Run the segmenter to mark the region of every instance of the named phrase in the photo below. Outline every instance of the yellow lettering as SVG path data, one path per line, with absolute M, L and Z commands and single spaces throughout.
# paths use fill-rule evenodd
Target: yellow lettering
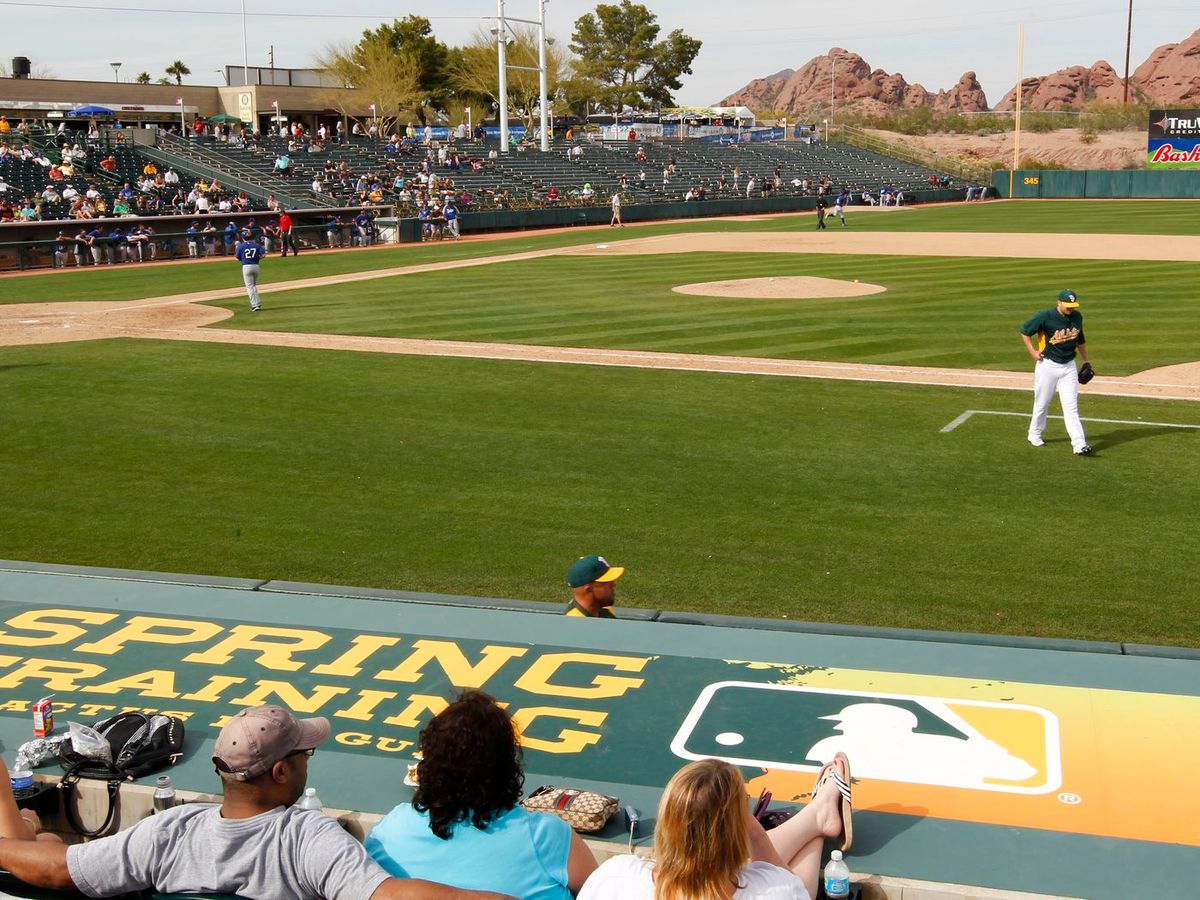
M 243 697 L 230 700 L 232 704 L 247 706 L 258 706 L 266 704 L 273 695 L 277 697 L 280 704 L 296 712 L 305 713 L 314 713 L 334 697 L 348 692 L 349 688 L 329 686 L 316 686 L 311 696 L 305 696 L 288 682 L 263 680 L 256 683 L 256 687 Z
M 75 649 L 80 652 L 112 655 L 124 649 L 128 642 L 175 645 L 207 641 L 222 631 L 222 627 L 214 623 L 207 622 L 145 616 L 133 616 L 127 624 L 111 634 L 97 641 L 79 645 Z
M 201 653 L 191 653 L 183 661 L 214 665 L 224 665 L 232 660 L 234 652 L 244 650 L 258 653 L 257 663 L 267 668 L 285 671 L 296 671 L 303 668 L 302 664 L 291 659 L 293 653 L 318 649 L 331 639 L 328 635 L 311 630 L 252 625 L 239 625 L 232 628 L 230 636 Z
M 370 744 L 372 740 L 371 735 L 357 732 L 343 732 L 335 735 L 334 738 L 335 742 L 347 746 L 366 746 Z
M 82 692 L 106 694 L 115 694 L 125 690 L 137 691 L 141 696 L 165 699 L 173 699 L 179 696 L 174 687 L 175 674 L 169 670 L 151 670 L 97 685 L 93 685 L 82 688 Z
M 382 680 L 406 682 L 416 682 L 424 676 L 423 667 L 435 659 L 452 684 L 464 688 L 481 688 L 508 660 L 524 655 L 528 648 L 496 646 L 485 646 L 482 650 L 483 659 L 472 667 L 457 645 L 450 641 L 419 640 L 414 642 L 414 652 L 395 668 L 379 672 L 375 677 Z
M 558 754 L 578 753 L 590 745 L 596 744 L 601 738 L 600 734 L 566 728 L 559 730 L 556 741 L 529 737 L 526 733 L 533 722 L 540 718 L 565 718 L 584 726 L 599 727 L 607 717 L 607 713 L 594 711 L 563 709 L 551 707 L 535 707 L 518 710 L 513 715 L 513 720 L 519 731 L 522 747 Z
M 108 712 L 116 710 L 116 706 L 99 704 L 81 704 L 77 712 L 80 716 L 87 717 L 99 716 L 101 712 Z
M 182 699 L 193 701 L 211 703 L 220 701 L 221 692 L 228 687 L 245 682 L 246 678 L 231 676 L 213 676 L 208 681 L 199 691 L 183 695 Z
M 14 700 L 0 703 L 0 711 L 7 712 L 25 713 L 30 712 L 30 702 L 25 700 Z
M 609 666 L 617 671 L 634 672 L 641 671 L 650 659 L 645 657 L 627 657 L 588 653 L 557 653 L 541 656 L 515 683 L 516 687 L 531 693 L 549 696 L 580 698 L 609 698 L 620 697 L 628 691 L 640 687 L 645 679 L 596 675 L 592 678 L 590 687 L 550 684 L 550 679 L 566 664 L 576 663 Z
M 75 663 L 44 659 L 28 658 L 17 668 L 0 679 L 0 689 L 12 689 L 20 686 L 27 680 L 42 681 L 46 688 L 54 691 L 71 692 L 79 689 L 78 679 L 94 679 L 106 671 L 105 667 L 88 663 Z
M 314 674 L 352 677 L 362 672 L 361 663 L 380 649 L 392 646 L 400 642 L 400 638 L 369 635 L 359 635 L 353 639 L 351 648 L 331 663 L 318 665 L 312 669 Z
M 421 723 L 420 716 L 424 713 L 430 713 L 435 715 L 445 709 L 449 705 L 443 697 L 415 694 L 409 697 L 410 704 L 402 711 L 383 720 L 387 724 L 413 728 L 418 727 Z
M 360 699 L 351 706 L 333 713 L 334 716 L 354 719 L 364 721 L 370 720 L 376 707 L 385 700 L 394 698 L 398 695 L 394 692 L 367 690 L 360 690 L 359 695 Z
M 413 746 L 413 741 L 384 737 L 380 737 L 375 745 L 375 749 L 391 753 L 401 752 Z
M 25 646 L 41 646 L 66 644 L 86 634 L 87 630 L 78 626 L 52 621 L 53 617 L 79 621 L 88 624 L 103 624 L 116 618 L 118 614 L 81 610 L 55 609 L 43 609 L 24 612 L 5 620 L 7 625 L 29 631 L 46 633 L 42 638 L 11 634 L 0 629 L 0 645 Z
M 161 711 L 161 715 L 173 716 L 185 721 L 189 720 L 195 713 L 195 711 L 172 711 L 165 710 Z

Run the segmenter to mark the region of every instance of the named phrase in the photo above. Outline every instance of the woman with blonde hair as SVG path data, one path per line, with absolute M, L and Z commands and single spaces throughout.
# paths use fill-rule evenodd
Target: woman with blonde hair
M 808 806 L 768 833 L 749 811 L 745 784 L 737 767 L 712 758 L 688 764 L 672 777 L 660 801 L 656 825 L 653 861 L 630 855 L 617 856 L 602 864 L 586 883 L 577 900 L 761 900 L 808 900 L 816 896 L 824 839 L 841 837 L 840 847 L 848 850 L 851 831 L 849 816 L 849 763 L 842 753 L 822 770 Z

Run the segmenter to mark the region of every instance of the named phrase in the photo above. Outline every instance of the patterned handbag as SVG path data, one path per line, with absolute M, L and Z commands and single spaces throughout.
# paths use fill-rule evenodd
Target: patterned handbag
M 553 813 L 565 821 L 576 831 L 586 833 L 601 831 L 620 805 L 617 798 L 591 791 L 556 787 L 545 785 L 536 789 L 521 804 L 530 811 Z

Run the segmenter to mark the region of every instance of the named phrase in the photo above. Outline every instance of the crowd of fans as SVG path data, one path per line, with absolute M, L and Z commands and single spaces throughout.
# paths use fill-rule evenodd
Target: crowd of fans
M 826 839 L 847 851 L 852 841 L 849 760 L 840 752 L 820 771 L 805 807 L 767 831 L 749 810 L 745 785 L 738 768 L 714 758 L 688 764 L 668 782 L 658 808 L 653 859 L 619 855 L 598 866 L 594 853 L 561 817 L 523 808 L 524 778 L 520 737 L 509 713 L 491 696 L 471 689 L 446 706 L 421 732 L 413 798 L 388 812 L 360 845 L 323 811 L 295 806 L 305 792 L 309 759 L 331 736 L 330 722 L 323 718 L 298 719 L 280 706 L 245 709 L 227 721 L 214 743 L 212 759 L 223 790 L 219 806 L 195 802 L 163 810 L 112 836 L 68 847 L 55 836 L 42 834 L 36 815 L 19 812 L 2 761 L 0 771 L 0 866 L 29 884 L 100 897 L 145 890 L 176 893 L 221 892 L 251 898 L 460 900 L 511 897 L 527 900 L 694 900 L 698 898 L 805 900 L 816 897 L 819 868 Z

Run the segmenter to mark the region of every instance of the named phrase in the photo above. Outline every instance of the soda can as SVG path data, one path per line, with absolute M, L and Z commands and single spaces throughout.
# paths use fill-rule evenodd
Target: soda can
M 32 704 L 32 709 L 35 737 L 46 737 L 52 734 L 54 730 L 54 717 L 52 703 L 52 697 L 45 697 Z

